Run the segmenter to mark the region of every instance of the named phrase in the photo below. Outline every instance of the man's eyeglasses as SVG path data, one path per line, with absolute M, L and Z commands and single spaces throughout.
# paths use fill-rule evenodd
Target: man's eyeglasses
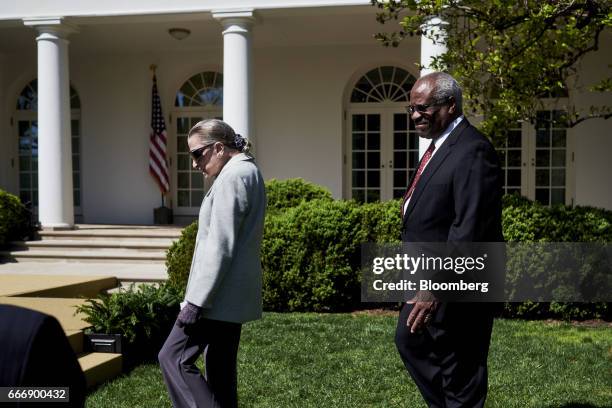
M 445 99 L 431 103 L 432 104 L 425 104 L 409 105 L 406 107 L 406 111 L 411 115 L 413 115 L 416 111 L 420 114 L 426 113 L 427 111 L 430 107 L 443 105 L 450 101 L 451 97 L 450 97 L 445 98 Z
M 213 145 L 215 143 L 211 143 L 196 149 L 192 151 L 190 151 L 191 158 L 196 162 L 205 154 L 206 149 L 207 149 Z

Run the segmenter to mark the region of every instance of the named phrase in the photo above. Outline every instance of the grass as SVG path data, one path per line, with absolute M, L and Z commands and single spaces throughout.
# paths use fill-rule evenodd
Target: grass
M 416 387 L 406 373 L 393 344 L 396 317 L 388 315 L 316 314 L 286 314 L 266 313 L 263 320 L 244 325 L 239 356 L 239 399 L 242 407 L 334 407 L 425 407 Z M 487 407 L 519 408 L 534 407 L 580 407 L 587 408 L 612 406 L 612 329 L 606 327 L 594 328 L 576 327 L 568 324 L 511 320 L 496 320 L 489 359 L 489 393 Z M 89 395 L 86 406 L 90 408 L 125 407 L 171 407 L 158 365 L 148 364 L 138 367 L 129 374 L 104 385 Z

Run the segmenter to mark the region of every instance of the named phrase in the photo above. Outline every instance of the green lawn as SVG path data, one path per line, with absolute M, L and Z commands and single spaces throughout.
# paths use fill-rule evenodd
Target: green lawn
M 426 407 L 417 390 L 405 371 L 393 343 L 396 316 L 377 316 L 342 314 L 285 314 L 267 313 L 262 320 L 244 326 L 239 357 L 239 399 L 242 407 L 334 407 Z M 515 407 L 580 407 L 587 408 L 612 406 L 612 329 L 575 327 L 568 324 L 506 320 L 496 320 L 489 359 L 489 390 L 488 407 L 510 408 Z M 130 374 L 98 388 L 87 400 L 87 407 L 167 407 L 171 405 L 157 364 L 148 364 L 136 368 Z

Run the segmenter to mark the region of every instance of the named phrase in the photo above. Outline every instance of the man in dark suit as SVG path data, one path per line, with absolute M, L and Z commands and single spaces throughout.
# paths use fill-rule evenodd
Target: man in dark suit
M 497 156 L 492 144 L 463 117 L 461 88 L 449 74 L 436 72 L 418 78 L 411 91 L 408 109 L 418 135 L 432 141 L 422 158 L 416 173 L 407 189 L 402 206 L 403 225 L 401 238 L 405 242 L 502 242 L 501 214 L 502 178 Z M 487 389 L 487 359 L 495 306 L 487 303 L 442 302 L 429 292 L 421 291 L 414 298 L 403 305 L 398 320 L 395 342 L 404 364 L 430 408 L 484 407 Z

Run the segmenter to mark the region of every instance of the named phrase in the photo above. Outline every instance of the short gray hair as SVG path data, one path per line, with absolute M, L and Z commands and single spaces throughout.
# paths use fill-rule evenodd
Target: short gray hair
M 240 135 L 236 134 L 233 128 L 224 121 L 217 119 L 206 119 L 199 122 L 191 128 L 188 134 L 188 138 L 194 137 L 198 137 L 201 142 L 205 144 L 217 142 L 221 142 L 226 146 L 244 153 L 249 153 L 251 146 L 251 142 Z
M 437 102 L 443 101 L 451 97 L 453 97 L 455 101 L 458 115 L 463 114 L 462 103 L 462 91 L 460 86 L 456 80 L 450 75 L 444 72 L 433 72 L 418 79 L 424 79 L 426 78 L 433 82 L 433 89 L 432 93 L 433 99 Z

